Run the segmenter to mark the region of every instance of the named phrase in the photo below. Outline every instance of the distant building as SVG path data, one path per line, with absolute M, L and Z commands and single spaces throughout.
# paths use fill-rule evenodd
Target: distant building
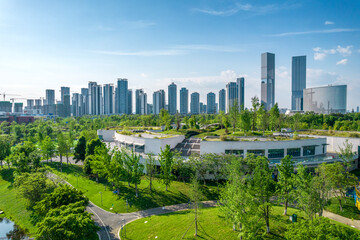
M 226 93 L 225 89 L 221 89 L 219 92 L 219 112 L 222 111 L 225 113 L 226 111 Z
M 303 91 L 306 87 L 306 56 L 294 56 L 296 57 L 292 57 L 292 96 L 291 109 L 297 111 L 303 110 Z
M 304 89 L 303 95 L 304 103 L 304 111 L 311 111 L 317 113 L 327 114 L 336 113 L 341 113 L 345 114 L 347 106 L 347 85 L 338 85 L 334 86 L 330 85 L 330 86 L 317 87 Z
M 103 113 L 103 108 L 102 89 L 100 85 L 96 85 L 98 84 L 95 82 L 89 82 L 88 87 L 89 85 L 89 91 L 90 101 L 90 105 L 89 103 L 90 109 L 89 114 L 94 115 L 102 115 Z
M 114 114 L 115 110 L 114 103 L 114 88 L 113 84 L 105 84 L 103 87 L 103 99 L 104 113 L 105 115 L 109 115 Z
M 195 92 L 190 95 L 191 100 L 190 107 L 190 113 L 193 114 L 199 114 L 200 112 L 200 97 L 199 93 Z
M 46 105 L 54 105 L 55 103 L 55 90 L 51 89 L 46 89 L 46 97 L 45 102 L 46 100 Z
M 207 111 L 205 111 L 209 114 L 215 114 L 216 112 L 216 106 L 215 101 L 216 97 L 214 93 L 211 92 L 207 94 Z
M 168 108 L 169 114 L 173 115 L 176 114 L 177 110 L 177 86 L 173 81 L 168 87 Z
M 78 93 L 73 93 L 72 98 L 72 113 L 73 117 L 77 117 L 81 116 L 81 95 Z
M 153 104 L 147 104 L 147 114 L 153 114 Z
M 89 89 L 87 88 L 81 88 L 80 103 L 80 115 L 78 116 L 88 115 L 89 113 Z
M 61 102 L 64 106 L 64 117 L 69 117 L 71 115 L 71 111 L 70 96 L 70 88 L 68 87 L 61 87 Z
M 22 113 L 23 111 L 23 103 L 16 102 L 18 103 L 14 103 L 14 113 Z
M 128 91 L 128 99 L 127 106 L 128 104 L 127 114 L 132 114 L 133 112 L 133 104 L 132 95 L 133 97 L 132 92 L 132 91 L 130 88 Z
M 266 110 L 269 110 L 274 106 L 275 102 L 275 54 L 266 52 L 261 54 L 261 104 L 263 104 Z
M 118 93 L 117 99 L 118 103 L 117 104 L 118 108 L 117 113 L 122 114 L 126 114 L 128 111 L 128 103 L 127 105 L 128 99 L 128 80 L 124 78 L 118 78 L 117 85 L 117 95 Z
M 141 106 L 140 97 L 144 92 L 144 90 L 142 89 L 137 89 L 135 92 L 135 114 L 141 114 Z
M 357 108 L 357 113 L 359 113 L 359 109 L 360 110 L 358 105 Z
M 147 94 L 143 92 L 139 95 L 140 113 L 141 115 L 145 115 L 149 113 L 147 113 L 148 108 L 147 99 Z
M 181 88 L 180 93 L 180 114 L 184 115 L 188 114 L 188 95 L 189 97 L 188 90 L 185 88 Z
M 165 91 L 163 90 L 158 90 L 153 93 L 153 113 L 155 114 L 159 114 L 161 110 L 165 108 Z
M 27 99 L 27 107 L 28 109 L 32 109 L 34 106 L 34 99 Z
M 201 102 L 200 103 L 200 114 L 205 114 L 207 110 L 207 105 Z

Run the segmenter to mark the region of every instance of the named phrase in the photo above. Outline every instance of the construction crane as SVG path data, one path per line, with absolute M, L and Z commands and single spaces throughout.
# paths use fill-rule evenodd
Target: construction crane
M 17 94 L 8 94 L 4 92 L 2 93 L 0 93 L 0 95 L 3 95 L 3 101 L 5 101 L 5 97 L 8 96 L 21 96 Z
M 24 100 L 27 98 L 10 98 L 10 100 L 13 104 L 15 100 Z

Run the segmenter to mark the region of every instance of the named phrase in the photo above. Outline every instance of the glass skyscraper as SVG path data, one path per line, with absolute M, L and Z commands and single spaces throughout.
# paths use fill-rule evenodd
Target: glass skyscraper
M 161 110 L 165 108 L 165 91 L 163 90 L 159 90 L 153 93 L 153 113 L 155 114 L 159 114 Z
M 291 109 L 294 110 L 298 111 L 303 110 L 303 91 L 306 87 L 306 56 L 296 56 L 292 57 L 292 94 Z
M 263 104 L 266 110 L 269 110 L 274 106 L 275 102 L 275 54 L 266 52 L 261 54 L 261 104 Z
M 216 97 L 214 93 L 211 92 L 207 94 L 207 113 L 210 114 L 215 114 L 216 112 L 216 108 L 215 101 Z
M 177 86 L 173 81 L 168 87 L 168 110 L 169 114 L 173 115 L 176 114 L 177 110 Z
M 181 88 L 180 93 L 180 114 L 184 115 L 188 114 L 188 90 L 185 88 Z
M 117 85 L 117 95 L 118 93 L 117 100 L 117 107 L 118 105 L 117 113 L 122 114 L 126 114 L 128 111 L 128 103 L 127 105 L 128 99 L 128 80 L 126 79 L 118 78 Z
M 193 94 L 192 92 L 190 99 L 191 97 L 190 110 L 191 114 L 199 114 L 200 112 L 200 97 L 199 93 L 195 92 Z
M 219 92 L 219 112 L 222 111 L 225 113 L 226 109 L 226 93 L 225 89 L 221 89 Z

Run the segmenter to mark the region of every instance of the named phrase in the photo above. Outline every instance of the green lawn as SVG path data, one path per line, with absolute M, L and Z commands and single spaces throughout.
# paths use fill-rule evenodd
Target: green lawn
M 336 214 L 346 217 L 351 219 L 360 220 L 360 212 L 355 205 L 354 200 L 353 198 L 349 198 L 349 196 L 346 200 L 346 203 L 343 198 L 342 201 L 342 203 L 343 211 L 340 211 L 339 203 L 338 202 L 337 198 L 332 198 L 329 205 L 325 207 L 325 210 L 329 211 Z
M 177 212 L 144 218 L 134 221 L 126 226 L 126 238 L 121 238 L 129 240 L 146 239 L 168 239 L 180 239 L 189 227 L 189 230 L 183 239 L 195 239 L 194 234 L 195 229 L 193 224 L 191 225 L 194 220 L 194 215 L 192 210 L 186 210 Z M 239 239 L 238 232 L 232 230 L 232 225 L 224 219 L 222 212 L 219 208 L 208 208 L 206 209 L 202 209 L 198 218 L 201 226 L 198 230 L 198 235 L 199 239 L 225 239 L 229 240 L 234 239 Z M 285 239 L 284 234 L 291 223 L 289 216 L 293 214 L 298 214 L 298 221 L 304 218 L 304 214 L 299 210 L 292 208 L 288 208 L 288 216 L 283 216 L 283 206 L 275 206 L 273 209 L 270 221 L 270 229 L 271 233 L 261 237 L 261 234 L 265 232 L 265 224 L 262 232 L 258 234 L 261 239 Z M 341 224 L 340 225 L 351 231 L 357 231 L 348 226 Z M 332 223 L 337 223 L 332 221 Z
M 127 225 L 126 234 L 127 235 L 125 239 L 131 240 L 142 239 L 155 239 L 156 235 L 158 239 L 180 239 L 194 220 L 194 215 L 192 209 L 178 212 L 144 218 L 133 222 Z M 199 218 L 200 225 L 204 228 L 199 227 L 199 239 L 239 239 L 238 232 L 232 230 L 232 225 L 225 220 L 220 209 L 218 208 L 209 208 L 205 209 L 202 209 Z M 291 223 L 288 216 L 283 216 L 283 207 L 274 207 L 270 224 L 271 234 L 265 236 L 261 239 L 283 239 L 283 235 L 286 230 L 286 226 Z M 195 239 L 194 234 L 194 225 L 192 225 L 183 239 Z M 290 208 L 288 210 L 288 214 L 298 214 L 298 219 L 304 215 L 298 210 Z
M 19 227 L 23 229 L 30 234 L 36 234 L 36 228 L 31 222 L 31 211 L 26 209 L 25 204 L 25 199 L 18 196 L 16 189 L 12 186 L 13 180 L 13 169 L 3 168 L 5 169 L 0 169 L 0 210 L 4 211 L 6 217 L 14 221 Z
M 189 198 L 189 194 L 190 184 L 176 181 L 173 181 L 167 192 L 165 190 L 165 186 L 157 180 L 153 181 L 153 191 L 150 193 L 149 186 L 149 182 L 144 176 L 139 187 L 139 197 L 135 198 L 135 192 L 134 185 L 128 186 L 127 182 L 124 182 L 120 188 L 120 194 L 118 195 L 111 190 L 109 185 L 103 182 L 98 184 L 94 179 L 90 179 L 82 172 L 82 168 L 79 166 L 64 164 L 62 173 L 57 170 L 59 163 L 49 163 L 49 167 L 53 172 L 61 177 L 83 192 L 94 204 L 110 212 L 123 213 L 127 212 L 126 205 L 126 198 L 129 204 L 128 212 L 132 212 L 151 208 L 188 202 Z M 213 200 L 218 198 L 216 185 L 203 187 L 205 198 L 204 200 Z M 101 194 L 102 196 L 102 203 L 101 200 Z

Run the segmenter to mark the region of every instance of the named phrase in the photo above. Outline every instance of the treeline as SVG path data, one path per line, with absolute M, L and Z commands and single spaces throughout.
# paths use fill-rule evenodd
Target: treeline
M 270 220 L 273 207 L 279 204 L 284 206 L 284 215 L 286 215 L 288 206 L 296 207 L 304 212 L 306 217 L 288 228 L 285 233 L 285 239 L 318 239 L 324 237 L 324 239 L 359 239 L 360 235 L 357 231 L 352 231 L 338 225 L 331 224 L 328 220 L 322 217 L 324 208 L 329 202 L 330 198 L 335 197 L 338 201 L 339 207 L 342 212 L 343 201 L 346 201 L 346 193 L 348 189 L 356 184 L 357 178 L 352 174 L 347 171 L 349 166 L 347 162 L 342 163 L 324 164 L 317 167 L 314 171 L 309 171 L 300 163 L 295 170 L 294 163 L 290 156 L 286 156 L 275 169 L 270 168 L 268 158 L 259 156 L 255 158 L 252 154 L 248 157 L 241 160 L 234 159 L 229 166 L 229 172 L 228 179 L 224 190 L 221 194 L 220 207 L 226 217 L 240 233 L 240 237 L 247 239 L 259 239 L 263 235 L 271 232 L 271 227 Z M 273 176 L 274 169 L 278 171 L 278 177 L 276 182 Z

